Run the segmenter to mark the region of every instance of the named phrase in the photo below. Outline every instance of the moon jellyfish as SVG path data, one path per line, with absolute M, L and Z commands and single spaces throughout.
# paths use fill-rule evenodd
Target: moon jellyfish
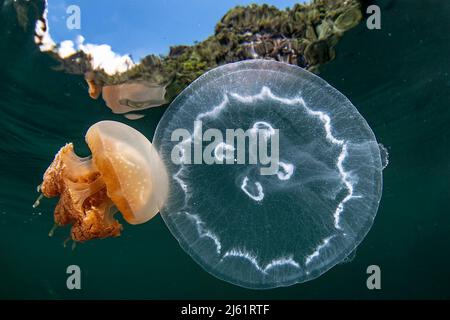
M 86 141 L 92 153 L 92 157 L 81 158 L 76 155 L 72 143 L 67 144 L 57 153 L 53 162 L 45 172 L 40 190 L 45 197 L 60 197 L 54 213 L 55 226 L 72 225 L 71 232 L 72 240 L 81 242 L 96 238 L 103 238 L 120 235 L 123 226 L 113 217 L 118 209 L 129 224 L 140 224 L 146 222 L 158 213 L 166 198 L 168 189 L 167 176 L 164 165 L 150 142 L 141 133 L 126 125 L 115 121 L 102 121 L 91 126 L 86 134 Z
M 157 128 L 153 142 L 168 172 L 169 194 L 160 214 L 184 250 L 209 273 L 221 279 L 243 287 L 264 289 L 295 284 L 314 279 L 345 259 L 363 239 L 371 227 L 377 211 L 382 191 L 382 165 L 379 146 L 373 133 L 365 120 L 347 98 L 320 78 L 298 67 L 273 61 L 252 60 L 225 65 L 208 72 L 195 81 L 176 98 L 164 115 Z

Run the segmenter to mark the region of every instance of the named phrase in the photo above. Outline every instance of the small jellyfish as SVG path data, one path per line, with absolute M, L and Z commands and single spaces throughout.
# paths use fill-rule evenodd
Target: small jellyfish
M 118 210 L 129 224 L 140 224 L 146 222 L 158 213 L 166 198 L 168 189 L 167 174 L 163 164 L 152 144 L 138 131 L 124 124 L 113 121 L 101 121 L 90 127 L 86 134 L 86 141 L 92 153 L 90 157 L 81 158 L 76 155 L 72 143 L 67 144 L 58 151 L 53 162 L 45 172 L 40 190 L 45 197 L 60 197 L 54 213 L 55 226 L 72 225 L 70 239 L 81 242 L 96 238 L 104 238 L 114 236 L 119 236 L 122 230 L 122 226 L 113 216 Z
M 102 91 L 102 86 L 95 81 L 95 74 L 91 71 L 85 73 L 85 80 L 88 85 L 89 90 L 88 88 L 89 96 L 93 99 L 98 99 Z
M 129 83 L 125 83 L 114 85 L 107 85 L 102 87 L 102 96 L 107 105 L 114 113 L 121 114 L 133 111 L 143 110 L 148 108 L 160 106 L 168 102 L 165 99 L 166 90 L 164 85 L 153 84 L 144 82 L 131 82 Z
M 371 227 L 377 212 L 382 192 L 382 162 L 379 145 L 369 125 L 347 98 L 320 78 L 298 67 L 273 61 L 250 60 L 225 65 L 208 72 L 196 80 L 173 101 L 158 124 L 153 143 L 166 167 L 169 181 L 169 192 L 167 201 L 161 210 L 161 216 L 184 250 L 207 271 L 218 278 L 244 287 L 262 289 L 285 286 L 312 280 L 344 260 L 361 242 Z

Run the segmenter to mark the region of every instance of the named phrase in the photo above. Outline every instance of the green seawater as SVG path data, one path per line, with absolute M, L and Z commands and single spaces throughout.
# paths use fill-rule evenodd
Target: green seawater
M 372 229 L 357 250 L 352 261 L 337 266 L 313 281 L 284 288 L 260 291 L 241 288 L 216 279 L 201 268 L 182 250 L 159 216 L 145 224 L 136 226 L 125 225 L 122 237 L 80 244 L 74 251 L 61 245 L 70 231 L 59 228 L 51 239 L 47 234 L 53 224 L 53 210 L 57 200 L 44 200 L 37 209 L 32 208 L 43 173 L 61 146 L 72 141 L 79 155 L 88 155 L 83 136 L 92 123 L 102 120 L 117 120 L 132 126 L 151 138 L 166 107 L 149 109 L 143 119 L 132 121 L 111 113 L 102 100 L 92 100 L 87 94 L 87 86 L 83 78 L 53 70 L 55 63 L 51 58 L 39 52 L 33 41 L 33 25 L 25 30 L 18 25 L 13 9 L 0 2 L 0 298 L 37 299 L 91 299 L 95 298 L 142 299 L 317 299 L 365 299 L 450 298 L 450 210 L 450 0 L 392 0 L 375 2 L 382 8 L 382 30 L 368 30 L 364 21 L 345 35 L 337 47 L 337 58 L 321 68 L 320 76 L 348 97 L 368 122 L 380 143 L 388 148 L 390 162 L 384 173 L 384 188 L 380 208 Z M 66 286 L 66 268 L 74 263 L 82 269 L 82 290 L 68 290 Z M 368 290 L 366 286 L 366 268 L 373 263 L 381 267 L 381 290 Z

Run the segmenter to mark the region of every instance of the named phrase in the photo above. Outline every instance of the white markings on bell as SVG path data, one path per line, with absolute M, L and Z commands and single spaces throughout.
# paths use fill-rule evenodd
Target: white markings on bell
M 330 236 L 330 237 L 325 238 L 316 248 L 312 254 L 308 255 L 305 259 L 305 264 L 306 266 L 311 263 L 314 259 L 320 256 L 320 252 L 326 247 L 327 247 L 330 241 L 334 236 Z
M 279 164 L 279 169 L 277 173 L 277 176 L 279 180 L 289 180 L 291 177 L 294 171 L 294 165 L 289 163 L 285 163 L 280 161 Z
M 223 142 L 220 142 L 214 149 L 214 156 L 218 161 L 223 163 L 224 160 L 228 160 L 231 159 L 235 162 L 235 158 L 233 156 L 229 157 L 232 152 L 234 153 L 235 149 L 232 145 L 227 144 Z
M 248 190 L 248 183 L 249 179 L 246 175 L 246 177 L 244 177 L 241 187 L 242 191 L 244 191 L 244 193 L 252 199 L 259 202 L 260 200 L 261 202 L 264 198 L 264 194 L 262 185 L 258 181 L 254 182 L 254 186 L 255 185 L 257 189 L 257 193 L 255 194 Z
M 267 273 L 267 271 L 275 267 L 284 266 L 290 266 L 296 268 L 300 268 L 299 264 L 291 256 L 274 259 L 264 266 L 264 267 L 259 264 L 256 256 L 242 249 L 232 249 L 224 253 L 222 260 L 226 258 L 233 257 L 237 257 L 242 258 L 247 260 L 259 271 L 265 274 Z
M 200 237 L 205 237 L 209 238 L 215 243 L 216 249 L 217 254 L 221 255 L 221 243 L 217 235 L 212 232 L 204 227 L 204 223 L 198 215 L 189 213 L 190 212 L 183 211 L 178 214 L 183 214 L 188 217 L 191 221 L 195 223 L 197 231 Z

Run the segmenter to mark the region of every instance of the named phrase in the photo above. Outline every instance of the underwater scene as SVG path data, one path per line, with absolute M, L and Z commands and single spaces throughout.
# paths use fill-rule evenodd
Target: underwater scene
M 258 299 L 283 300 L 342 299 L 357 300 L 450 299 L 450 211 L 450 2 L 442 0 L 227 0 L 99 1 L 75 0 L 0 0 L 0 164 L 0 299 L 94 299 Z

